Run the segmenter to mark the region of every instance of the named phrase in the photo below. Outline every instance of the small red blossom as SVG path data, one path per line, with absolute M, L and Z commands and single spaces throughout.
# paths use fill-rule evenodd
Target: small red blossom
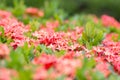
M 113 64 L 114 69 L 119 75 L 120 73 L 120 61 L 115 61 Z M 120 59 L 119 58 L 119 60 L 120 60 Z

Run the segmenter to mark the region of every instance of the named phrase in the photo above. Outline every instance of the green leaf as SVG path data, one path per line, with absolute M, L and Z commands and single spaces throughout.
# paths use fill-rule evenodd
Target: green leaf
M 33 32 L 39 29 L 40 25 L 40 24 L 37 20 L 33 20 L 29 22 L 30 26 L 30 28 L 31 28 Z
M 14 6 L 13 10 L 12 11 L 12 12 L 15 16 L 19 18 L 22 17 L 22 16 L 24 13 L 26 6 L 24 4 L 24 0 L 19 0 L 21 1 L 17 0 L 13 0 Z
M 46 48 L 48 47 L 42 44 L 37 46 L 37 50 L 41 53 L 52 54 L 53 54 L 53 50 L 50 48 Z
M 32 74 L 31 70 L 27 70 L 23 69 L 25 70 L 20 70 L 19 73 L 19 80 L 32 80 Z
M 94 59 L 92 58 L 89 59 L 85 57 L 82 63 L 83 63 L 83 64 L 82 68 L 78 68 L 76 74 L 76 79 L 79 80 L 87 80 L 85 73 L 88 72 L 86 73 L 90 74 L 95 65 L 96 64 Z
M 18 70 L 22 69 L 25 64 L 26 64 L 26 60 L 24 59 L 24 55 L 22 53 L 22 49 L 20 48 L 15 49 L 17 50 L 11 50 L 10 55 L 10 60 L 8 61 L 6 61 L 6 66 L 10 68 L 13 68 Z
M 2 33 L 2 37 L 4 34 L 4 28 L 0 26 L 0 32 Z
M 83 31 L 81 39 L 80 42 L 81 40 L 82 44 L 86 45 L 87 48 L 90 49 L 93 47 L 91 46 L 95 46 L 99 44 L 102 40 L 104 36 L 103 34 L 103 30 L 101 29 L 98 28 L 100 27 L 94 26 L 96 25 L 92 22 L 88 22 L 85 27 L 84 29 L 84 33 Z

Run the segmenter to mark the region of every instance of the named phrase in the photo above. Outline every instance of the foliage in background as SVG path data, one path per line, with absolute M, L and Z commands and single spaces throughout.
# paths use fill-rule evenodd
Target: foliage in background
M 120 11 L 120 5 L 119 7 L 120 0 L 115 0 L 117 1 L 111 0 L 107 0 L 103 1 L 99 0 L 64 0 L 66 1 L 62 0 L 56 0 L 58 1 L 54 0 L 24 0 L 26 5 L 28 6 L 32 6 L 40 8 L 42 8 L 44 5 L 44 3 L 47 10 L 49 8 L 50 9 L 46 11 L 49 12 L 53 12 L 51 11 L 55 12 L 58 7 L 63 9 L 68 13 L 70 14 L 68 15 L 72 15 L 78 13 L 90 13 L 95 14 L 99 16 L 103 14 L 108 14 L 112 16 L 113 16 L 119 20 L 120 16 L 119 17 Z M 14 0 L 0 0 L 0 1 L 2 5 L 0 5 L 2 9 L 6 5 L 2 4 L 5 2 L 7 6 L 14 6 L 13 1 Z M 50 7 L 47 8 L 47 6 L 48 6 Z M 51 5 L 55 4 L 54 5 L 54 6 Z

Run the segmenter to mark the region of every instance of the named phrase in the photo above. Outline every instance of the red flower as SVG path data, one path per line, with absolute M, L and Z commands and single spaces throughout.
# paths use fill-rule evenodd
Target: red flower
M 110 26 L 117 28 L 120 28 L 120 23 L 112 17 L 107 15 L 102 15 L 101 20 L 102 20 L 102 24 L 107 27 Z
M 13 39 L 14 43 L 12 41 L 11 45 L 13 46 L 17 45 L 15 46 L 23 45 L 24 41 L 25 43 L 26 37 L 24 35 L 25 32 L 29 31 L 29 30 L 28 26 L 26 26 L 22 23 L 17 21 L 16 19 L 6 18 L 1 20 L 0 21 L 0 26 L 2 26 L 4 28 L 5 34 L 6 37 L 9 38 Z
M 42 54 L 40 57 L 36 58 L 34 58 L 33 63 L 35 64 L 39 64 L 44 65 L 45 69 L 49 69 L 50 67 L 54 66 L 54 65 L 56 62 L 56 58 L 53 56 L 48 55 L 46 54 Z
M 37 32 L 33 33 L 33 36 L 37 37 L 39 41 L 40 44 L 44 44 L 49 47 L 51 47 L 54 51 L 55 49 L 60 50 L 66 50 L 68 46 L 68 42 L 67 42 L 66 38 L 63 37 L 65 36 L 64 33 L 57 32 L 53 32 L 49 31 L 51 32 L 45 30 L 41 30 L 39 31 L 35 31 Z
M 115 61 L 113 64 L 114 69 L 119 75 L 120 73 L 120 58 L 119 61 Z
M 119 68 L 120 64 L 120 61 L 119 63 L 120 59 L 120 55 L 119 57 L 120 53 L 120 42 L 115 42 L 107 40 L 106 40 L 103 42 L 103 46 L 100 46 L 96 48 L 94 48 L 96 54 L 98 55 L 96 56 L 104 60 L 105 61 L 106 61 L 112 64 L 114 68 L 114 70 L 120 74 L 120 66 Z

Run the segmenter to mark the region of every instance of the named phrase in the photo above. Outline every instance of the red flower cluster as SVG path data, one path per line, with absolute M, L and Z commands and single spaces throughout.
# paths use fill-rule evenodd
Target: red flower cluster
M 68 47 L 68 43 L 66 39 L 65 41 L 64 34 L 65 33 L 50 32 L 52 31 L 39 30 L 41 31 L 35 31 L 37 32 L 33 33 L 33 36 L 37 37 L 39 41 L 40 44 L 44 44 L 52 48 L 54 49 L 52 50 L 58 49 L 59 50 L 63 49 L 64 50 Z
M 119 57 L 120 53 L 120 42 L 115 42 L 108 40 L 104 40 L 103 42 L 103 46 L 94 47 L 94 49 L 93 49 L 97 55 L 97 57 L 101 58 L 102 60 L 106 61 L 112 65 L 113 65 L 113 66 L 116 72 L 117 71 L 120 75 L 120 55 Z M 108 37 L 108 39 L 109 39 L 109 38 Z
M 15 42 L 11 43 L 12 46 L 17 47 L 19 45 L 23 45 L 26 40 L 26 37 L 24 36 L 24 32 L 27 32 L 28 30 L 27 26 L 23 25 L 23 23 L 19 22 L 15 19 L 7 18 L 3 18 L 5 19 L 1 19 L 0 22 L 0 26 L 4 28 L 5 34 L 6 37 L 10 38 Z
M 80 59 L 74 59 L 73 57 L 71 58 L 67 57 L 67 56 L 71 56 L 71 53 L 68 53 L 68 55 L 67 54 L 64 58 L 64 56 L 59 58 L 55 58 L 57 57 L 51 55 L 43 54 L 39 57 L 38 58 L 34 58 L 33 62 L 34 64 L 42 66 L 42 67 L 37 68 L 34 75 L 33 76 L 34 80 L 38 79 L 42 80 L 41 79 L 45 80 L 43 79 L 54 79 L 52 80 L 56 79 L 56 78 L 61 76 L 62 75 L 66 75 L 68 80 L 69 77 L 69 80 L 70 80 L 74 79 L 77 66 L 79 69 L 82 65 Z M 48 69 L 53 69 L 54 71 L 49 74 L 47 72 Z
M 102 22 L 103 25 L 107 27 L 109 26 L 117 28 L 120 28 L 120 23 L 112 17 L 107 15 L 103 15 L 101 18 Z

